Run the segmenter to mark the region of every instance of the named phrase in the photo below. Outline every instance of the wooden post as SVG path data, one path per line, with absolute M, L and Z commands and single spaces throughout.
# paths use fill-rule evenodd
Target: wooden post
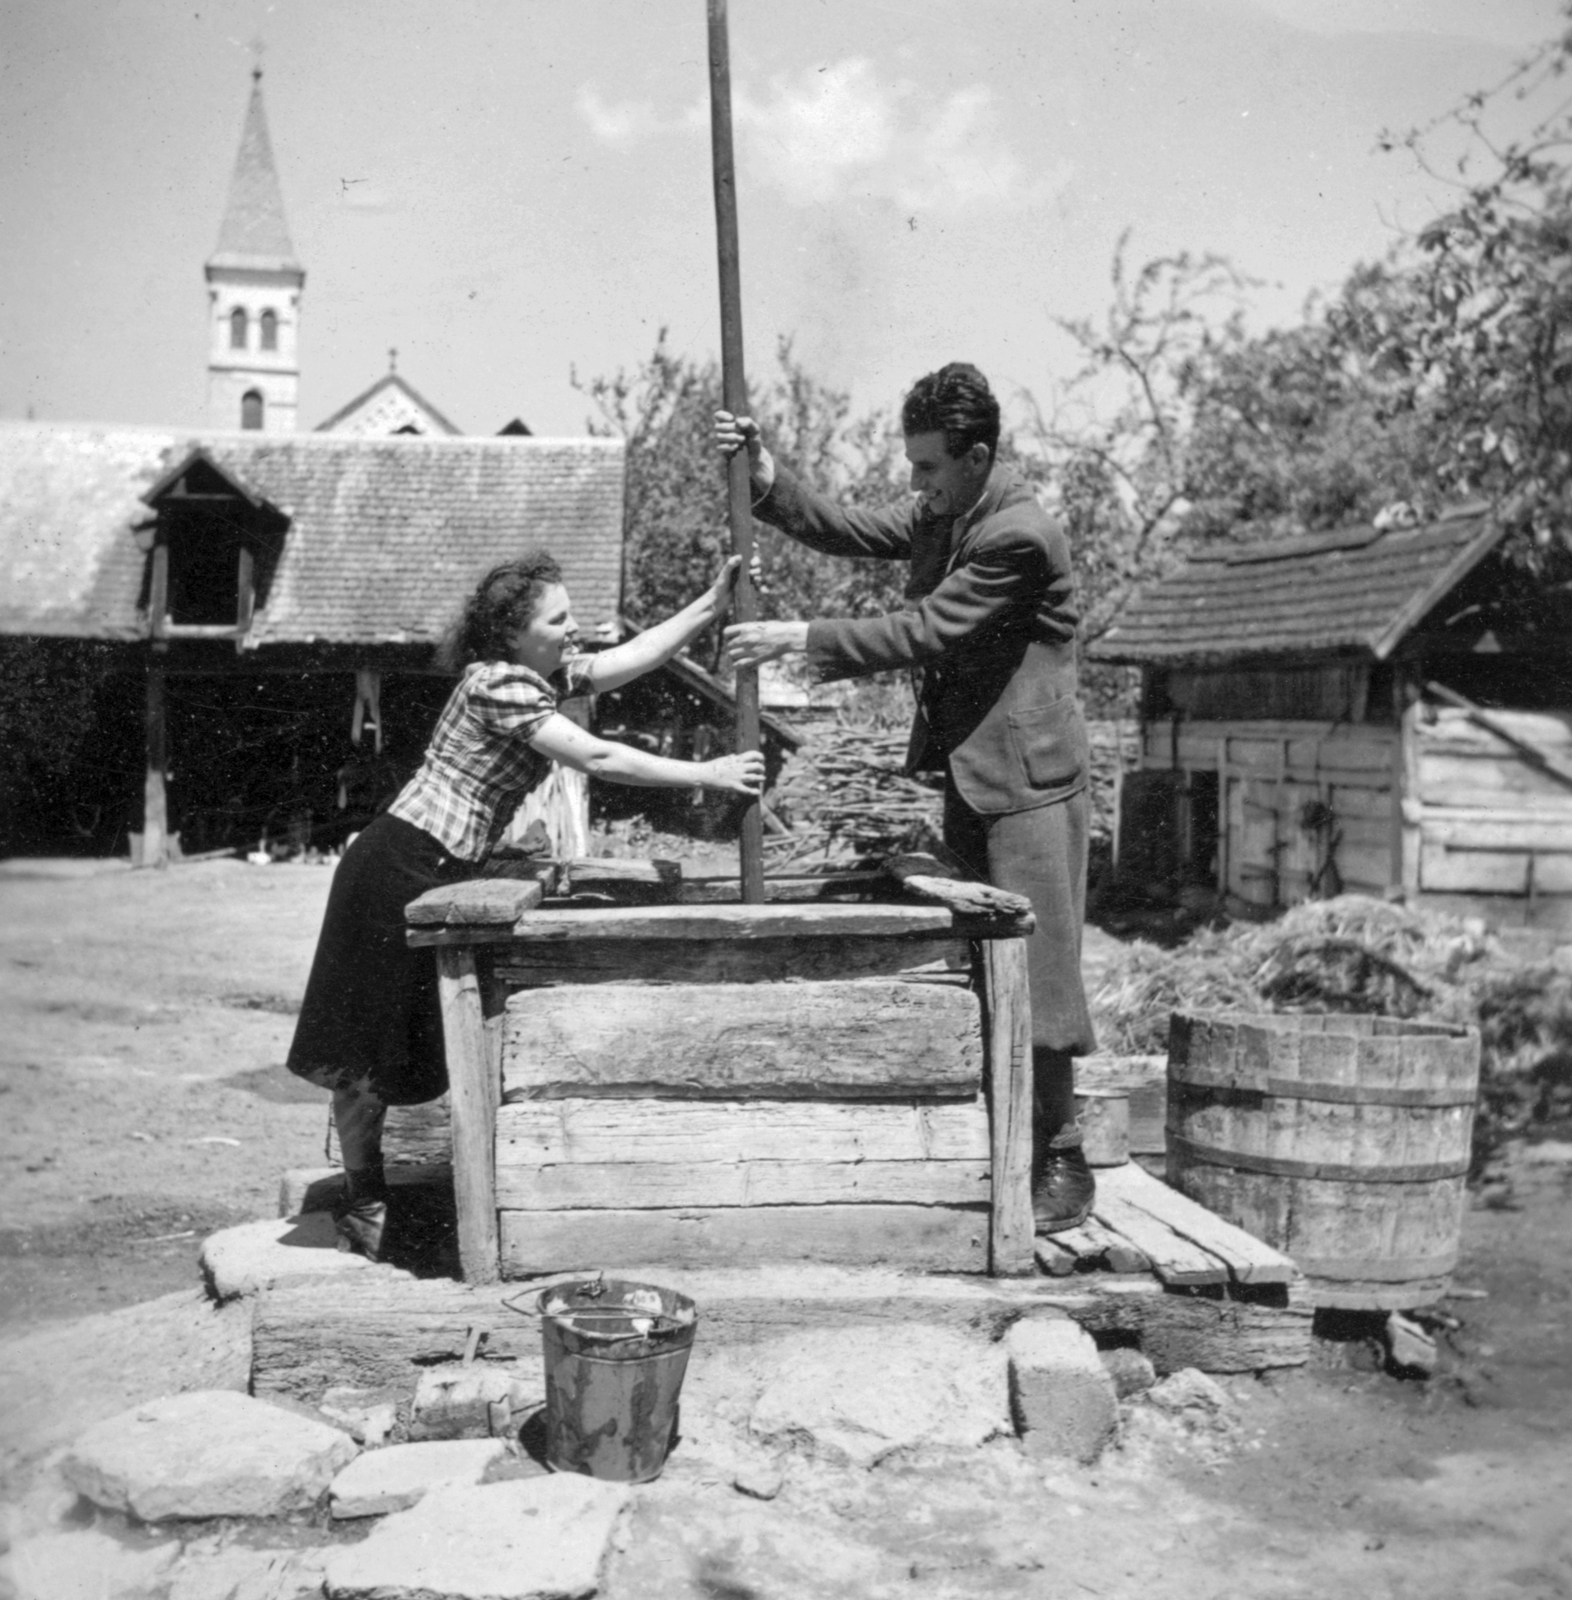
M 499 1243 L 495 1196 L 495 1125 L 500 1093 L 500 1063 L 489 1039 L 473 947 L 444 945 L 437 950 L 441 1007 L 450 1087 L 452 1159 L 461 1268 L 467 1284 L 495 1283 L 499 1276 Z
M 990 1101 L 991 1193 L 990 1270 L 994 1276 L 1025 1276 L 1035 1271 L 1034 1230 L 1031 1195 L 1032 1124 L 1033 1095 L 1030 997 L 1025 942 L 1018 937 L 979 941 L 986 1013 L 986 1064 Z
M 708 0 L 708 24 L 713 180 L 716 212 L 722 343 L 723 405 L 734 414 L 746 414 L 748 408 L 744 373 L 738 229 L 729 78 L 729 44 L 726 0 Z M 734 614 L 739 623 L 757 619 L 751 569 L 753 550 L 750 484 L 746 449 L 733 454 L 727 468 L 728 517 L 733 549 L 742 564 L 735 591 Z M 757 800 L 748 802 L 740 817 L 741 896 L 744 903 L 764 903 L 762 806 Z M 760 749 L 760 713 L 757 669 L 740 669 L 736 676 L 736 746 L 740 752 Z
M 167 750 L 165 706 L 165 670 L 154 657 L 147 668 L 145 725 L 146 755 L 142 841 L 138 866 L 164 867 L 168 861 L 168 829 L 166 783 Z

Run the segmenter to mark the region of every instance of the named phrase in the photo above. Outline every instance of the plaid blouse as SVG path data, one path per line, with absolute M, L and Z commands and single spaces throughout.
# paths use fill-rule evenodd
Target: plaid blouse
M 416 825 L 438 840 L 454 857 L 475 863 L 486 859 L 525 796 L 545 779 L 552 762 L 531 748 L 529 741 L 556 710 L 559 699 L 588 692 L 587 671 L 592 657 L 583 654 L 567 660 L 550 681 L 530 669 L 508 662 L 485 662 L 468 665 L 441 714 L 420 767 L 389 808 L 390 813 Z

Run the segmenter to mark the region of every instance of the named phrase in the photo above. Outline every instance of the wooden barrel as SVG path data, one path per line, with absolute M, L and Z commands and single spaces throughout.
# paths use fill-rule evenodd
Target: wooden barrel
M 1358 1309 L 1401 1309 L 1428 1303 L 1444 1293 L 1457 1259 L 1479 1069 L 1479 1036 L 1473 1029 L 1356 1015 L 1174 1013 L 1170 1033 L 1167 1141 L 1168 1181 L 1192 1199 L 1292 1257 L 1307 1278 L 1315 1304 Z

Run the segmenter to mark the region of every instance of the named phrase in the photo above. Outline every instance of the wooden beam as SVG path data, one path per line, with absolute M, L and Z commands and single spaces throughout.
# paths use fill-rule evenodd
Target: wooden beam
M 162 867 L 168 864 L 169 850 L 166 783 L 167 747 L 165 700 L 165 673 L 162 665 L 154 663 L 147 667 L 145 726 L 145 744 L 146 752 L 142 840 L 139 866 Z
M 1027 1275 L 1035 1270 L 1034 1229 L 1031 1195 L 1032 1091 L 1031 1011 L 1025 943 L 1019 939 L 989 941 L 979 946 L 986 1013 L 986 1069 L 989 1088 L 991 1157 L 993 1170 L 989 1261 L 995 1276 Z
M 723 405 L 734 414 L 748 413 L 743 351 L 739 239 L 732 130 L 727 0 L 708 0 L 708 32 L 713 181 L 716 215 L 721 327 Z M 738 450 L 727 463 L 727 504 L 733 551 L 742 562 L 735 589 L 734 614 L 739 623 L 756 620 L 756 605 L 751 570 L 753 552 L 751 490 L 746 450 Z M 740 817 L 741 892 L 744 903 L 757 904 L 764 902 L 762 814 L 759 800 L 746 803 Z M 750 667 L 735 674 L 737 751 L 756 751 L 761 747 L 758 672 Z
M 487 1031 L 475 955 L 472 949 L 447 947 L 437 950 L 440 996 L 450 1088 L 454 1182 L 461 1267 L 467 1284 L 494 1283 L 499 1275 L 498 1233 L 495 1200 L 495 1135 L 497 1106 L 500 1098 L 497 1063 Z

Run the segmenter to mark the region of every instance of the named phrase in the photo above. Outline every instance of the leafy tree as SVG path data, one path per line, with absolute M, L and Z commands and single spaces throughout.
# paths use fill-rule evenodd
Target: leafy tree
M 715 361 L 698 362 L 672 352 L 663 328 L 650 357 L 635 369 L 577 384 L 598 408 L 590 431 L 621 436 L 627 443 L 624 612 L 634 626 L 646 626 L 690 600 L 707 583 L 730 550 L 724 481 L 711 440 L 714 411 L 720 403 L 720 375 Z M 899 435 L 879 413 L 853 418 L 848 397 L 808 373 L 784 339 L 766 381 L 756 385 L 751 404 L 776 458 L 817 486 L 850 504 L 880 504 L 899 494 Z M 899 606 L 903 572 L 891 563 L 824 557 L 764 529 L 757 543 L 761 569 L 760 612 L 764 617 L 865 614 Z M 713 667 L 718 662 L 719 636 L 699 641 L 698 653 Z

